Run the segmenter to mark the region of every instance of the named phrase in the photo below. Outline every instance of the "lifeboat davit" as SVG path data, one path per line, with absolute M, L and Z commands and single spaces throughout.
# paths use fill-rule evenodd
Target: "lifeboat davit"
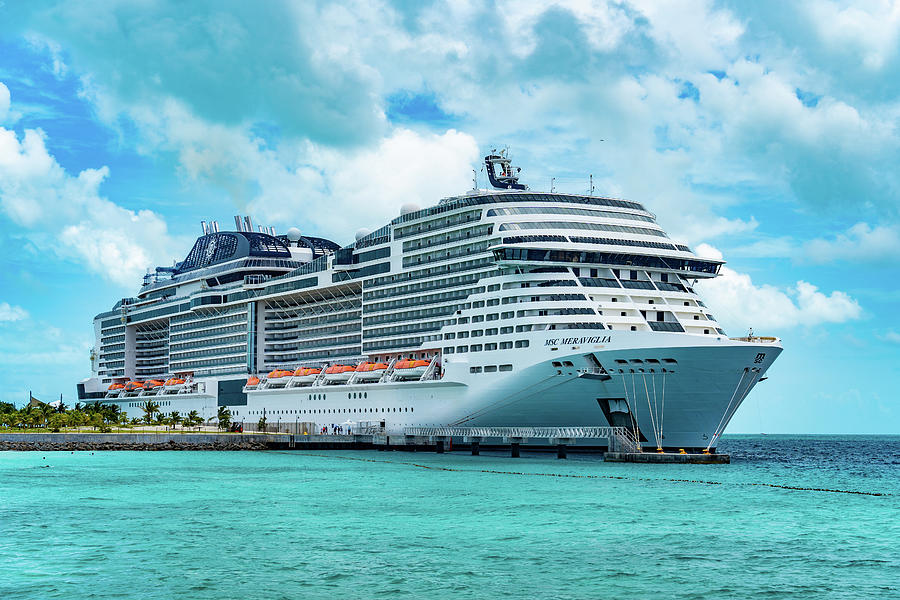
M 267 383 L 266 387 L 284 387 L 295 373 L 291 370 L 276 369 L 267 374 Z
M 297 384 L 304 385 L 312 384 L 321 373 L 321 368 L 308 368 L 300 367 L 294 373 L 294 380 Z
M 355 369 L 357 381 L 375 381 L 379 380 L 387 369 L 388 365 L 381 363 L 362 362 Z
M 336 365 L 328 367 L 325 371 L 325 379 L 327 382 L 338 383 L 342 383 L 348 381 L 355 372 L 355 367 L 348 365 Z
M 394 374 L 401 379 L 419 379 L 426 371 L 430 363 L 426 360 L 399 360 L 394 367 Z
M 260 382 L 259 378 L 255 376 L 250 376 L 247 380 L 245 386 L 245 390 L 252 390 L 257 388 Z

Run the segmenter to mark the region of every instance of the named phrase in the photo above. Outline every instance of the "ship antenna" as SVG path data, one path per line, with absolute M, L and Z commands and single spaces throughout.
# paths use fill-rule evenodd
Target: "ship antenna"
M 551 180 L 551 193 L 554 193 L 555 191 L 555 177 L 552 177 Z
M 593 176 L 590 173 L 590 195 L 592 196 L 594 192 Z
M 476 190 L 478 189 L 477 178 L 477 171 L 474 169 L 472 169 L 473 173 L 473 189 Z

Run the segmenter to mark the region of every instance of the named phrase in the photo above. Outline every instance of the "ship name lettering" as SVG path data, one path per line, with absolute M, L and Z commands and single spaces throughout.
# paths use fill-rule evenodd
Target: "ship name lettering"
M 611 336 L 591 336 L 587 337 L 555 338 L 545 340 L 545 346 L 571 345 L 584 344 L 592 344 L 607 343 L 611 342 Z

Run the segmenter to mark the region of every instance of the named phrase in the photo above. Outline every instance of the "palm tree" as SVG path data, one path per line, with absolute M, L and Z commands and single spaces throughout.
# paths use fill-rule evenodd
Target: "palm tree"
M 197 410 L 190 411 L 185 420 L 185 426 L 192 426 L 199 424 L 202 420 Z M 191 423 L 188 425 L 188 420 Z
M 174 429 L 183 420 L 179 412 L 177 411 L 172 411 L 169 416 L 169 419 Z
M 217 417 L 218 419 L 218 425 L 219 429 L 229 429 L 231 422 L 231 415 L 230 411 L 227 407 L 221 406 L 218 409 Z
M 159 404 L 151 400 L 147 400 L 141 407 L 144 412 L 144 420 L 147 424 L 151 424 L 154 420 L 154 415 L 159 413 L 160 409 Z

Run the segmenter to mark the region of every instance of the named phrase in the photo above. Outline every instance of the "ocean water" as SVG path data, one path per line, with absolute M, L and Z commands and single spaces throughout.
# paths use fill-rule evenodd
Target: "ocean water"
M 605 464 L 598 456 L 529 454 L 515 460 L 503 454 L 368 452 L 154 452 L 0 453 L 0 598 L 240 598 L 244 599 L 405 597 L 410 598 L 900 598 L 900 437 L 827 437 L 729 436 L 719 448 L 734 455 L 732 465 L 657 465 Z

